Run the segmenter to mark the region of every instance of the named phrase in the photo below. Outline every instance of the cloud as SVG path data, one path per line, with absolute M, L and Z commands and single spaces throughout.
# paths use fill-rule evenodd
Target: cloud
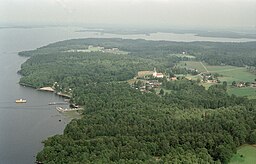
M 69 13 L 73 13 L 75 9 L 71 8 L 70 5 L 67 4 L 70 3 L 64 0 L 55 0 L 56 3 L 60 6 L 66 11 Z
M 255 25 L 256 21 L 256 0 L 35 0 L 0 0 L 0 21 L 25 22 L 48 22 L 74 24 L 74 23 L 99 24 L 117 24 L 145 26 L 157 25 L 160 26 L 172 26 L 174 25 L 189 26 L 250 26 Z

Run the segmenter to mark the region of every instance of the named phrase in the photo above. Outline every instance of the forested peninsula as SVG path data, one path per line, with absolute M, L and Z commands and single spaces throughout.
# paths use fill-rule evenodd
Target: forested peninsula
M 177 74 L 207 74 L 198 70 L 178 67 L 178 63 L 186 61 L 197 61 L 204 62 L 210 65 L 227 65 L 247 68 L 250 72 L 255 73 L 256 59 L 256 42 L 236 43 L 192 42 L 149 41 L 143 40 L 127 40 L 115 38 L 112 39 L 76 39 L 58 42 L 30 51 L 19 52 L 19 55 L 30 57 L 24 64 L 23 63 L 19 72 L 22 76 L 19 83 L 37 88 L 49 86 L 58 92 L 64 93 L 71 96 L 70 102 L 84 107 L 83 117 L 79 119 L 73 119 L 66 127 L 63 135 L 56 135 L 44 141 L 44 149 L 36 155 L 37 161 L 50 164 L 59 163 L 227 163 L 236 152 L 236 148 L 244 144 L 256 144 L 256 100 L 229 94 L 227 92 L 228 82 L 217 80 L 206 89 L 201 84 L 203 80 L 193 80 Z M 144 73 L 141 77 L 141 70 Z

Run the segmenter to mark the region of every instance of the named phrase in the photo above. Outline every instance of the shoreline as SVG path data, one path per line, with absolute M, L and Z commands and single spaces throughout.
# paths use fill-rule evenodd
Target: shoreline
M 30 84 L 22 83 L 19 82 L 18 84 L 24 87 L 29 87 L 35 89 L 37 88 L 35 87 L 34 86 Z
M 19 82 L 19 86 L 20 85 L 24 87 L 29 87 L 34 89 L 38 91 L 51 92 L 57 95 L 65 98 L 69 98 L 69 99 L 73 96 L 70 96 L 70 95 L 59 92 L 56 92 L 53 88 L 49 87 L 47 87 L 37 88 L 30 84 L 22 83 Z

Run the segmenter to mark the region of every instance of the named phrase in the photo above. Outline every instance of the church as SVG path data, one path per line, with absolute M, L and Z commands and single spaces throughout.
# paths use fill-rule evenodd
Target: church
M 163 78 L 165 76 L 161 73 L 157 73 L 156 68 L 154 68 L 154 70 L 153 77 L 158 78 Z

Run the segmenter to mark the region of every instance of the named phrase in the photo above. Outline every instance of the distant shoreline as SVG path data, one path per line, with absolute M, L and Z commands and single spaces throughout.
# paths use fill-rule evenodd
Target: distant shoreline
M 103 34 L 101 35 L 107 34 L 126 35 L 141 35 L 150 36 L 151 34 L 158 33 L 164 33 L 183 34 L 193 34 L 194 36 L 203 37 L 223 38 L 232 39 L 256 39 L 256 33 L 244 33 L 225 31 L 214 31 L 194 30 L 171 30 L 173 29 L 167 30 L 169 29 L 164 30 L 158 29 L 160 30 L 146 30 L 148 29 L 143 30 L 129 29 L 125 30 L 113 29 L 80 29 L 82 30 L 77 30 L 74 32 L 95 32 Z

